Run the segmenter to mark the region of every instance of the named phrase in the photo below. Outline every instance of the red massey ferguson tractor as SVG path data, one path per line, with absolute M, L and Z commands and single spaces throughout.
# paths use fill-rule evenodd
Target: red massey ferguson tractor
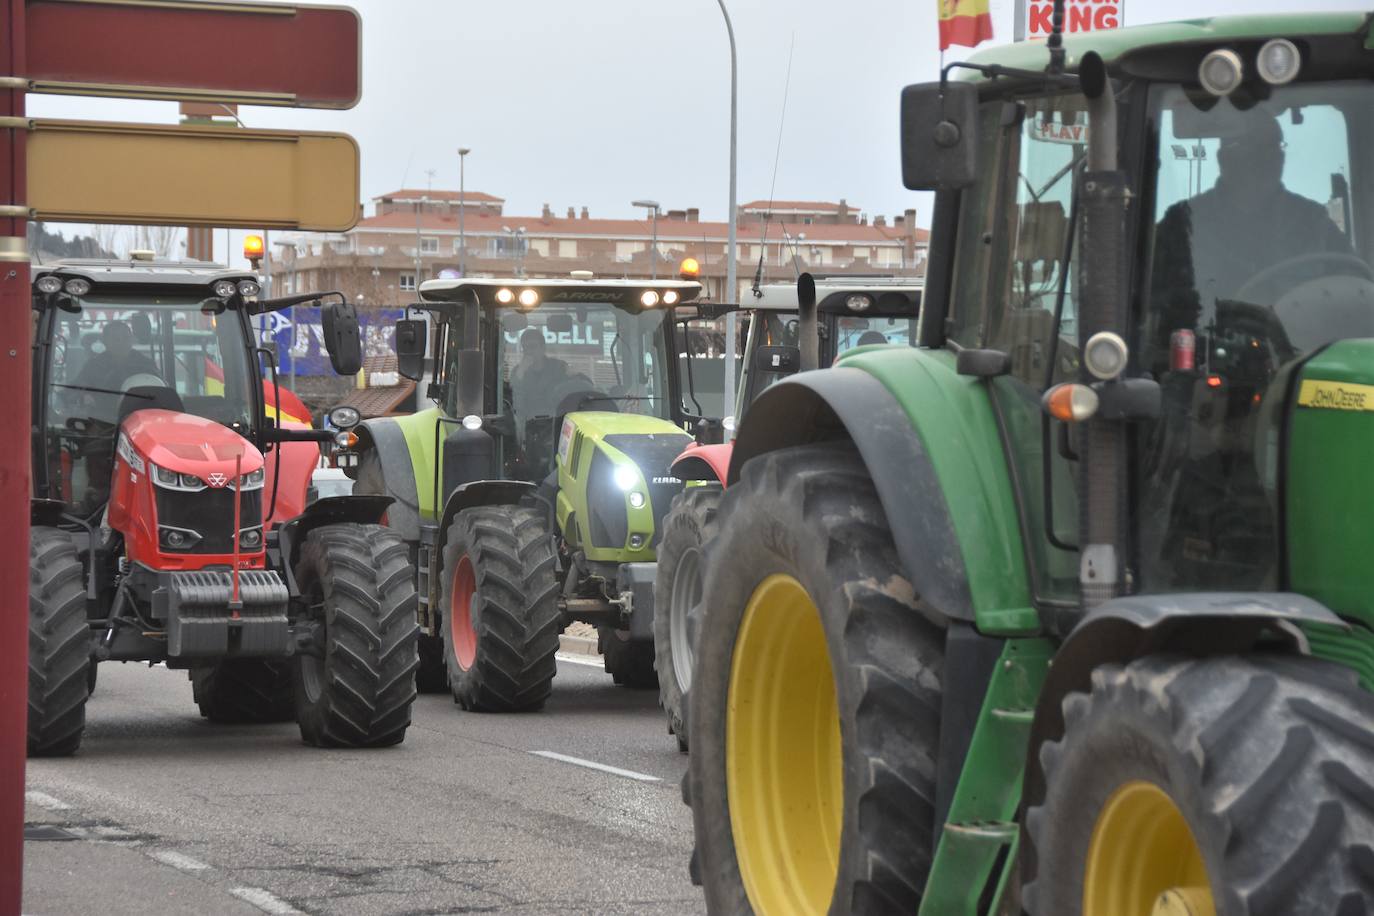
M 34 270 L 33 480 L 30 597 L 28 754 L 69 755 L 79 747 L 97 662 L 142 661 L 187 670 L 201 714 L 215 722 L 297 721 L 304 742 L 319 746 L 382 746 L 400 743 L 409 724 L 417 656 L 413 580 L 405 544 L 378 523 L 390 500 L 384 497 L 336 497 L 305 505 L 310 476 L 327 432 L 274 421 L 265 400 L 263 371 L 275 391 L 275 359 L 256 345 L 250 320 L 257 314 L 317 300 L 322 304 L 324 342 L 336 373 L 355 374 L 361 362 L 358 323 L 353 308 L 334 292 L 260 301 L 254 276 L 202 263 L 63 261 Z

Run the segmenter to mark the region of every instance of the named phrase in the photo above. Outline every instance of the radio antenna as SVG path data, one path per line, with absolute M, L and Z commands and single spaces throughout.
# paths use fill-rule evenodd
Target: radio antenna
M 784 89 L 775 154 L 775 158 L 767 212 L 764 220 L 760 243 L 760 255 L 751 290 L 756 298 L 762 298 L 760 286 L 764 269 L 768 223 L 772 216 L 772 207 L 774 202 L 786 110 L 795 45 L 795 30 L 793 30 L 789 47 L 789 54 L 784 84 Z

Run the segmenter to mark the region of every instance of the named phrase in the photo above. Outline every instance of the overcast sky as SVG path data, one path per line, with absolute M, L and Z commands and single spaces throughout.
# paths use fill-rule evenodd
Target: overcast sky
M 638 216 L 630 200 L 655 198 L 667 209 L 700 207 L 704 219 L 724 220 L 728 211 L 729 51 L 723 20 L 716 0 L 353 0 L 363 20 L 363 97 L 357 108 L 342 112 L 243 107 L 239 115 L 248 126 L 347 131 L 361 142 L 363 199 L 404 186 L 457 189 L 459 146 L 469 146 L 466 187 L 506 197 L 508 214 L 537 215 L 545 202 L 561 213 L 569 206 L 588 206 L 595 217 Z M 936 0 L 728 0 L 739 50 L 739 201 L 770 197 L 790 46 L 796 42 L 774 196 L 779 199 L 846 200 L 872 216 L 918 208 L 918 223 L 929 225 L 928 198 L 902 189 L 898 163 L 897 108 L 901 86 L 937 77 Z M 30 116 L 165 122 L 177 120 L 175 103 L 30 96 Z M 1304 10 L 1304 0 L 1126 0 L 1126 25 L 1205 15 Z M 1324 0 L 1323 9 L 1361 10 L 1364 0 Z M 1010 9 L 1013 0 L 993 0 L 994 6 Z

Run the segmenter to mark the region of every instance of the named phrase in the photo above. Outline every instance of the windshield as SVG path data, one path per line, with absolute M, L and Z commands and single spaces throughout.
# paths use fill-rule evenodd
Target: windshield
M 1161 382 L 1164 415 L 1148 434 L 1145 460 L 1141 462 L 1140 499 L 1145 519 L 1141 542 L 1143 584 L 1149 589 L 1276 588 L 1278 580 L 1276 452 L 1288 372 L 1315 349 L 1337 339 L 1374 336 L 1374 272 L 1369 268 L 1374 227 L 1374 182 L 1368 162 L 1374 123 L 1374 89 L 1367 82 L 1294 84 L 1250 95 L 1247 86 L 1221 101 L 1177 86 L 1156 88 L 1152 96 L 1152 119 L 1159 136 L 1149 235 L 1149 303 L 1137 332 L 1141 366 Z
M 502 388 L 501 413 L 513 415 L 517 440 L 531 474 L 549 465 L 556 441 L 557 419 L 572 411 L 605 411 L 671 418 L 672 406 L 669 395 L 665 312 L 648 310 L 636 315 L 603 303 L 574 305 L 544 304 L 529 314 L 508 309 L 500 313 L 499 354 Z
M 53 312 L 45 425 L 48 495 L 83 510 L 93 510 L 103 504 L 108 493 L 116 426 L 133 410 L 155 407 L 192 413 L 247 431 L 252 427 L 251 376 L 236 312 L 202 311 L 197 297 L 89 297 L 79 301 L 80 312 Z

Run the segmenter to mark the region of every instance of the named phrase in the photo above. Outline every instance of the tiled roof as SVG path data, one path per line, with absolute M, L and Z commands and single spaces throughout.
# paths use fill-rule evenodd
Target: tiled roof
M 398 360 L 395 353 L 384 353 L 364 356 L 363 369 L 369 376 L 374 373 L 398 372 Z
M 625 239 L 648 239 L 653 231 L 649 220 L 629 220 L 500 215 L 468 212 L 463 226 L 467 235 L 503 235 L 506 229 L 523 229 L 527 238 L 562 238 L 591 237 Z M 783 223 L 788 235 L 795 239 L 802 235 L 811 243 L 876 243 L 900 241 L 906 237 L 905 228 L 893 225 L 825 224 Z M 659 218 L 657 228 L 659 242 L 725 242 L 728 236 L 728 224 L 724 222 L 692 222 Z M 403 230 L 415 234 L 417 214 L 390 213 L 361 219 L 354 231 L 381 230 Z M 427 212 L 418 214 L 420 231 L 458 234 L 458 218 Z M 741 220 L 737 228 L 739 241 L 758 243 L 763 228 L 758 220 Z M 767 235 L 770 242 L 783 239 L 778 221 L 768 221 Z M 916 228 L 916 241 L 926 241 L 929 235 L 928 230 Z
M 739 205 L 741 209 L 750 210 L 771 211 L 838 212 L 841 204 L 832 202 L 800 201 L 774 200 L 756 200 Z M 860 212 L 860 208 L 845 203 L 846 208 L 851 212 L 856 213 Z
M 401 385 L 355 389 L 346 397 L 333 406 L 349 406 L 357 409 L 364 419 L 385 416 L 399 409 L 415 389 L 415 382 L 406 379 Z
M 475 191 L 465 191 L 461 193 L 456 191 L 440 190 L 402 189 L 375 196 L 372 200 L 377 201 L 385 199 L 407 201 L 417 201 L 426 196 L 431 201 L 460 201 L 475 203 L 503 203 L 505 199 L 484 193 Z

